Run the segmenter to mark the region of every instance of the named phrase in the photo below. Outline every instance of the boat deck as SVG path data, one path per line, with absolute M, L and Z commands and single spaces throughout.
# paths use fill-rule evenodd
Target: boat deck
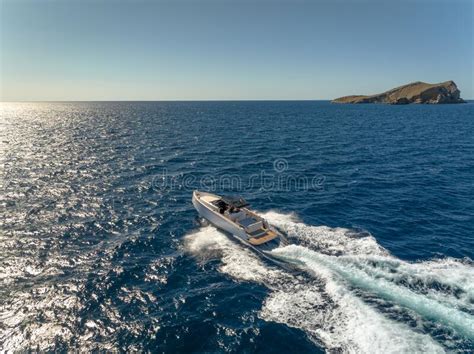
M 210 203 L 219 199 L 220 199 L 219 197 L 208 195 L 202 195 L 200 198 L 204 201 L 208 203 Z
M 262 245 L 278 237 L 277 233 L 268 227 L 268 225 L 265 220 L 253 212 L 243 207 L 227 207 L 224 201 L 222 203 L 222 198 L 214 195 L 201 194 L 198 197 L 204 202 L 209 205 L 212 210 L 230 221 L 244 229 L 248 238 L 247 241 L 254 246 Z
M 262 236 L 249 238 L 248 242 L 253 245 L 257 246 L 272 240 L 276 238 L 277 236 L 278 235 L 274 232 L 270 230 L 269 230 Z

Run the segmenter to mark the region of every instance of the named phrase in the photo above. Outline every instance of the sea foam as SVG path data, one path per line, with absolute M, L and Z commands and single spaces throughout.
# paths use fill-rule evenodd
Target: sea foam
M 262 284 L 270 290 L 258 315 L 264 320 L 277 322 L 301 329 L 314 341 L 331 350 L 342 350 L 346 352 L 443 352 L 457 345 L 465 346 L 472 342 L 472 282 L 474 274 L 472 264 L 451 259 L 437 260 L 419 263 L 410 263 L 399 260 L 378 244 L 373 236 L 366 234 L 358 238 L 352 230 L 310 226 L 298 221 L 297 216 L 271 212 L 262 215 L 287 233 L 292 245 L 272 251 L 274 256 L 295 264 L 305 272 L 296 274 L 262 260 L 258 255 L 242 246 L 211 226 L 203 227 L 185 238 L 186 249 L 202 261 L 218 258 L 222 261 L 219 270 L 239 281 L 248 281 Z M 448 332 L 449 336 L 438 336 L 439 331 Z M 414 320 L 409 324 L 405 323 L 407 316 Z M 445 277 L 452 272 L 452 277 Z

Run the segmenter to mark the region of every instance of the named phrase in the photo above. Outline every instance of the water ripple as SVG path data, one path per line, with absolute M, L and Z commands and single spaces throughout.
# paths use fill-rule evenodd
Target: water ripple
M 211 351 L 254 351 L 311 352 L 329 350 L 369 350 L 371 343 L 386 351 L 426 348 L 437 350 L 467 350 L 472 343 L 464 336 L 471 333 L 462 314 L 456 327 L 444 311 L 447 307 L 472 316 L 472 272 L 474 220 L 474 133 L 474 105 L 389 107 L 385 106 L 338 106 L 323 102 L 181 102 L 85 103 L 1 103 L 0 113 L 0 349 L 8 351 L 88 350 Z M 241 191 L 259 211 L 274 209 L 274 222 L 284 223 L 304 252 L 288 248 L 282 256 L 298 256 L 317 276 L 297 275 L 272 267 L 223 239 L 221 234 L 198 229 L 189 196 L 201 177 L 235 175 L 246 181 L 260 172 L 275 173 L 273 160 L 286 159 L 289 174 L 322 179 L 317 190 L 271 190 L 257 182 Z M 172 187 L 160 185 L 164 171 L 178 182 Z M 438 324 L 423 311 L 436 303 Z M 422 307 L 410 307 L 409 299 L 421 300 Z M 403 304 L 388 296 L 399 290 Z M 300 223 L 286 217 L 289 212 L 297 213 Z M 375 279 L 372 289 L 364 286 L 366 278 Z M 191 176 L 197 178 L 189 186 L 183 178 Z

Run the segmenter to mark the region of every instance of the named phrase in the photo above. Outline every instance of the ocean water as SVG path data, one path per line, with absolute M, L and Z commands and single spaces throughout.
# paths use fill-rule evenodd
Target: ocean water
M 474 339 L 474 104 L 435 106 L 332 105 L 328 102 L 188 102 L 2 103 L 0 107 L 0 216 L 0 350 L 146 350 L 156 352 L 341 352 L 393 353 L 473 351 Z M 291 245 L 273 251 L 273 256 L 292 265 L 283 268 L 259 257 L 216 229 L 198 222 L 190 200 L 193 188 L 244 196 L 259 213 L 288 234 Z

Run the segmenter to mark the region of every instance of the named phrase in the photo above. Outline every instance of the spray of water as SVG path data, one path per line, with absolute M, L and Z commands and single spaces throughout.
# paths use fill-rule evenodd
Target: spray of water
M 474 342 L 473 298 L 474 268 L 470 262 L 451 259 L 436 260 L 419 263 L 408 263 L 391 256 L 370 234 L 359 235 L 348 229 L 309 226 L 301 222 L 293 215 L 270 212 L 263 215 L 269 221 L 285 231 L 293 245 L 272 251 L 273 256 L 295 264 L 306 272 L 298 275 L 268 264 L 251 251 L 232 241 L 228 237 L 211 226 L 204 227 L 186 237 L 185 245 L 188 252 L 204 260 L 217 257 L 221 259 L 220 271 L 240 281 L 257 282 L 269 288 L 269 295 L 265 300 L 259 315 L 263 319 L 281 323 L 304 330 L 311 339 L 331 350 L 341 350 L 345 352 L 441 352 L 456 348 L 469 348 Z

